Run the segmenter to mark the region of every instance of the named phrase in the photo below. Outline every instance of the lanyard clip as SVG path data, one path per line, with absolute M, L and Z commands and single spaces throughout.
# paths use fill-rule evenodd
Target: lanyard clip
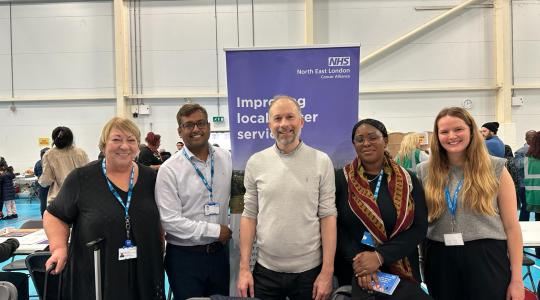
M 130 217 L 128 216 L 126 216 L 125 220 L 126 232 L 127 240 L 131 239 L 130 238 L 130 227 L 131 229 L 130 221 Z

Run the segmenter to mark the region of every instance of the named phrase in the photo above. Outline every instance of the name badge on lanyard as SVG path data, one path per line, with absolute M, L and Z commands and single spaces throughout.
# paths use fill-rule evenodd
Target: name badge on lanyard
M 211 167 L 210 172 L 211 174 L 210 179 L 210 183 L 206 178 L 197 166 L 190 159 L 186 152 L 185 147 L 182 152 L 185 158 L 190 162 L 194 169 L 196 173 L 209 193 L 209 200 L 204 206 L 204 212 L 205 216 L 219 215 L 220 211 L 220 205 L 218 202 L 214 202 L 213 197 L 213 188 L 214 166 L 214 157 L 213 153 L 210 153 L 210 161 Z
M 453 197 L 450 197 L 450 193 L 448 185 L 445 190 L 445 197 L 449 211 L 451 215 L 451 219 L 452 233 L 444 234 L 444 241 L 446 246 L 463 246 L 464 244 L 462 233 L 458 232 L 455 232 L 456 222 L 456 214 L 458 199 L 458 194 L 462 187 L 463 183 L 463 178 L 458 183 L 454 192 Z
M 110 181 L 107 176 L 106 165 L 106 158 L 102 162 L 102 170 L 108 185 L 110 191 L 124 209 L 125 222 L 126 236 L 123 247 L 119 248 L 118 253 L 118 260 L 124 260 L 133 259 L 137 258 L 137 247 L 133 245 L 132 241 L 130 238 L 130 233 L 131 227 L 130 223 L 129 209 L 131 202 L 133 190 L 134 174 L 134 166 L 132 166 L 129 184 L 127 200 L 125 205 L 122 199 Z
M 205 214 L 206 216 L 215 215 L 219 215 L 220 211 L 220 204 L 216 202 L 209 202 L 204 206 Z

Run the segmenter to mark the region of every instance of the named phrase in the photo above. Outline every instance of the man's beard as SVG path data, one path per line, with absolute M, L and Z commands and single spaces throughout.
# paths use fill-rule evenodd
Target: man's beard
M 297 129 L 299 130 L 296 132 L 293 131 L 292 135 L 289 137 L 280 136 L 279 132 L 280 132 L 279 128 L 276 133 L 274 138 L 277 144 L 287 146 L 294 143 L 300 134 L 301 129 Z

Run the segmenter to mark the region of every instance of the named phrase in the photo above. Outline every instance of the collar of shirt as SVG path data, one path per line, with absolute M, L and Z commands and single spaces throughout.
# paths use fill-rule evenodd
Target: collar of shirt
M 284 153 L 277 145 L 277 143 L 274 144 L 274 146 L 277 152 L 281 155 L 287 156 L 291 156 L 295 154 L 300 149 L 303 144 L 303 142 L 301 139 L 300 142 L 298 146 L 292 151 L 289 153 Z
M 196 157 L 186 146 L 182 149 L 185 149 L 186 153 L 190 160 L 192 160 L 194 159 L 198 161 L 203 161 Z M 209 154 L 207 158 L 207 162 L 209 158 L 210 160 L 210 155 L 215 154 L 215 150 L 213 146 L 211 145 L 209 145 Z M 181 153 L 184 150 L 180 150 Z

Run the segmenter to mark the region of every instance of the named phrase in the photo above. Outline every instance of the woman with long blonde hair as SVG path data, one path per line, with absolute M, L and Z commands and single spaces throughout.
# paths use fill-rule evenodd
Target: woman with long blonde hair
M 431 295 L 437 300 L 454 299 L 524 299 L 524 288 L 521 276 L 522 252 L 522 237 L 516 213 L 516 197 L 511 177 L 505 166 L 505 160 L 489 156 L 475 121 L 467 111 L 458 107 L 450 107 L 442 110 L 435 119 L 434 134 L 430 147 L 431 153 L 429 161 L 418 166 L 418 176 L 424 184 L 429 223 L 425 254 L 425 280 Z
M 395 158 L 396 163 L 397 163 L 409 171 L 416 172 L 416 166 L 421 162 L 426 161 L 429 157 L 425 152 L 420 149 L 420 135 L 417 133 L 409 133 L 403 137 L 403 139 L 400 144 L 400 148 Z

